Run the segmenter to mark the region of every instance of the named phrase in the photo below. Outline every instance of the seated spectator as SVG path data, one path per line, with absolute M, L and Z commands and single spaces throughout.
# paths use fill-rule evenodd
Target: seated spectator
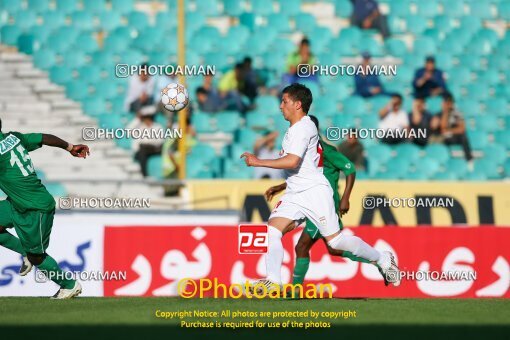
M 196 91 L 196 96 L 199 110 L 205 112 L 212 113 L 220 111 L 224 109 L 225 107 L 222 100 L 216 92 L 207 90 L 203 87 L 199 87 Z
M 147 175 L 147 164 L 150 156 L 160 154 L 164 139 L 150 139 L 144 138 L 142 139 L 134 139 L 132 142 L 132 148 L 135 153 L 135 158 L 140 164 L 142 173 L 145 178 Z M 137 116 L 127 127 L 129 129 L 150 130 L 159 131 L 164 130 L 162 126 L 154 121 L 156 110 L 155 106 L 148 106 L 141 108 Z M 161 132 L 158 132 L 153 135 L 162 134 Z
M 425 67 L 417 70 L 414 77 L 413 83 L 414 93 L 415 97 L 426 98 L 432 96 L 441 95 L 447 91 L 446 85 L 443 72 L 435 67 L 435 57 L 430 56 L 426 58 Z
M 457 144 L 462 145 L 466 159 L 469 163 L 470 168 L 472 168 L 472 160 L 473 158 L 468 138 L 467 139 L 465 122 L 461 113 L 456 109 L 453 94 L 447 93 L 444 97 L 442 108 L 440 126 L 440 131 L 441 135 L 444 139 L 444 143 L 448 145 Z
M 368 52 L 364 52 L 362 55 L 363 60 L 362 65 L 365 71 L 363 72 L 366 74 L 356 74 L 354 78 L 355 80 L 355 94 L 364 97 L 370 97 L 378 95 L 384 95 L 389 94 L 385 92 L 377 74 L 368 74 L 370 73 L 368 68 L 371 64 L 370 63 L 371 56 Z
M 385 39 L 390 35 L 386 16 L 382 15 L 378 8 L 378 3 L 374 0 L 350 0 L 353 4 L 353 11 L 351 17 L 351 25 L 359 27 L 363 29 L 377 29 Z
M 218 89 L 221 97 L 226 103 L 226 108 L 239 111 L 239 112 L 244 113 L 248 110 L 249 107 L 243 101 L 242 95 L 240 91 L 244 85 L 244 70 L 242 64 L 238 63 L 233 69 L 225 73 L 222 77 L 219 82 Z
M 364 156 L 364 148 L 357 138 L 357 133 L 355 129 L 351 129 L 348 138 L 338 146 L 338 151 L 347 157 L 355 166 L 356 170 L 361 170 L 366 169 L 366 160 Z
M 438 127 L 439 121 L 437 117 L 433 116 L 426 110 L 426 106 L 424 98 L 416 98 L 413 103 L 412 111 L 409 115 L 409 130 L 414 132 L 409 134 L 411 141 L 415 144 L 421 146 L 427 145 L 429 139 L 432 134 L 436 131 Z M 425 136 L 423 136 L 423 133 L 418 131 L 425 131 Z
M 380 117 L 379 128 L 385 132 L 385 137 L 380 140 L 383 142 L 389 144 L 397 144 L 406 140 L 402 137 L 403 131 L 407 130 L 409 123 L 408 117 L 406 113 L 402 108 L 402 96 L 398 94 L 394 94 L 391 99 L 389 104 L 381 109 L 379 113 Z
M 306 76 L 306 72 L 310 72 L 307 69 L 305 73 L 303 69 L 298 70 L 298 65 L 303 64 L 311 65 L 315 65 L 317 61 L 316 57 L 312 54 L 310 46 L 310 42 L 307 38 L 303 38 L 300 43 L 298 50 L 290 54 L 287 59 L 286 66 L 286 71 L 287 73 L 283 75 L 283 86 L 305 80 L 318 82 L 318 78 L 317 75 L 313 74 Z
M 147 71 L 148 64 L 142 64 L 140 68 L 140 74 L 136 76 L 131 77 L 126 96 L 124 104 L 125 110 L 131 112 L 135 113 L 139 112 L 142 108 L 146 106 L 153 105 L 154 101 L 154 78 L 149 75 Z
M 243 94 L 249 98 L 251 103 L 253 103 L 255 99 L 258 94 L 258 86 L 256 73 L 252 66 L 252 57 L 245 57 L 242 62 L 243 68 L 244 79 L 243 84 L 244 85 L 241 91 Z
M 254 154 L 260 159 L 276 159 L 280 157 L 279 152 L 275 147 L 276 145 L 276 140 L 279 134 L 276 130 L 273 132 L 269 132 L 264 136 L 260 138 L 255 142 L 254 149 Z M 254 177 L 257 179 L 279 179 L 284 178 L 284 174 L 282 170 L 278 169 L 265 168 L 261 167 L 256 167 L 254 170 Z

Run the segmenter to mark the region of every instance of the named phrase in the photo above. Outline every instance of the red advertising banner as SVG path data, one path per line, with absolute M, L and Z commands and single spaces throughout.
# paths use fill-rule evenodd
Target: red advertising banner
M 344 230 L 343 233 L 353 233 L 380 250 L 390 250 L 395 254 L 401 271 L 402 284 L 398 287 L 385 286 L 376 266 L 329 255 L 323 242 L 319 241 L 311 250 L 311 264 L 304 283 L 331 284 L 335 297 L 375 297 L 379 298 L 398 297 L 447 297 L 464 298 L 487 297 L 510 297 L 509 285 L 510 281 L 510 228 L 479 227 L 455 228 L 386 228 L 360 227 Z M 127 227 L 105 227 L 104 245 L 104 271 L 127 271 L 127 281 L 105 281 L 104 286 L 104 296 L 177 296 L 177 284 L 182 279 L 217 278 L 221 284 L 244 284 L 246 280 L 254 280 L 265 276 L 264 254 L 239 254 L 238 226 L 188 226 L 168 227 L 131 226 Z M 283 237 L 285 253 L 282 269 L 282 279 L 284 283 L 292 282 L 292 272 L 295 259 L 294 248 L 302 229 L 298 229 Z

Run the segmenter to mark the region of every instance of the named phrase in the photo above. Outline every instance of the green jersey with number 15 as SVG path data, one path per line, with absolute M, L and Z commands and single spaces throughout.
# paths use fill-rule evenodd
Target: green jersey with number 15
M 17 210 L 23 213 L 29 210 L 35 210 L 50 211 L 55 208 L 55 201 L 36 174 L 30 157 L 28 152 L 38 149 L 42 146 L 42 134 L 38 133 L 30 134 L 24 134 L 16 132 L 9 132 L 4 134 L 0 132 L 0 188 L 8 197 L 8 199 Z

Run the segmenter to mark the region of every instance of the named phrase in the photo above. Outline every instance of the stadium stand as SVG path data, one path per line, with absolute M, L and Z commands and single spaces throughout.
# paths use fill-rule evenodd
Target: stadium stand
M 305 33 L 321 63 L 359 62 L 358 55 L 368 50 L 377 62 L 399 64 L 396 76 L 382 78 L 385 90 L 402 93 L 406 110 L 410 109 L 413 72 L 422 65 L 426 56 L 435 54 L 437 66 L 446 73 L 448 86 L 467 122 L 467 133 L 475 155 L 474 173 L 468 170 L 459 146 L 431 145 L 412 156 L 408 149 L 377 144 L 373 141 L 363 140 L 367 147 L 371 170 L 360 176 L 377 179 L 462 180 L 498 179 L 509 177 L 509 129 L 510 35 L 504 33 L 510 17 L 510 3 L 506 1 L 429 0 L 425 1 L 379 0 L 381 11 L 387 15 L 392 36 L 384 41 L 377 31 L 352 28 L 348 20 L 352 6 L 347 0 L 315 1 L 252 0 L 246 1 L 214 0 L 187 1 L 187 64 L 214 63 L 220 75 L 246 56 L 251 56 L 258 71 L 264 74 L 267 87 L 278 83 L 284 69 L 285 59 Z M 29 95 L 40 100 L 25 107 L 15 107 L 8 102 L 10 92 L 3 92 L 2 117 L 13 121 L 6 125 L 27 127 L 42 126 L 71 136 L 78 130 L 69 128 L 69 123 L 87 123 L 110 127 L 123 127 L 131 117 L 122 106 L 128 82 L 125 78 L 115 78 L 114 68 L 116 63 L 176 63 L 176 1 L 78 1 L 19 1 L 1 0 L 0 5 L 0 38 L 2 44 L 16 47 L 31 57 L 16 56 L 24 66 L 33 60 L 34 65 L 45 73 L 30 69 L 21 82 L 27 85 L 32 74 L 36 76 L 38 85 L 20 88 L 19 96 Z M 196 150 L 188 154 L 187 178 L 249 178 L 253 170 L 237 164 L 239 150 L 251 150 L 255 139 L 262 134 L 261 127 L 282 132 L 287 129 L 273 97 L 259 96 L 256 100 L 256 109 L 245 117 L 235 111 L 224 111 L 212 114 L 194 110 L 191 120 L 197 133 L 198 143 L 193 147 L 200 151 L 212 146 L 213 157 L 196 157 Z M 374 117 L 382 101 L 352 96 L 353 81 L 347 77 L 329 77 L 313 87 L 316 96 L 311 112 L 331 124 L 360 127 L 375 127 Z M 109 169 L 97 168 L 103 176 L 137 178 L 138 173 L 129 155 L 129 142 L 118 140 L 116 149 L 109 142 L 93 144 L 103 156 L 97 160 Z M 162 179 L 163 173 L 158 167 L 160 157 L 156 156 L 150 161 L 149 172 L 152 177 Z M 440 110 L 441 100 L 434 98 L 426 102 L 433 115 Z M 202 79 L 187 79 L 188 92 L 193 96 Z M 64 86 L 66 96 L 74 101 L 63 100 L 63 93 L 43 78 L 46 73 L 54 84 Z M 17 88 L 9 85 L 17 78 L 4 78 L 3 88 Z M 36 112 L 34 123 L 23 125 L 31 113 Z M 62 168 L 57 173 L 58 177 L 70 174 Z M 402 166 L 398 173 L 388 170 L 396 165 Z M 41 157 L 42 168 L 52 165 Z M 37 94 L 44 87 L 49 94 Z M 82 104 L 84 116 L 75 101 Z M 23 118 L 13 117 L 23 113 Z

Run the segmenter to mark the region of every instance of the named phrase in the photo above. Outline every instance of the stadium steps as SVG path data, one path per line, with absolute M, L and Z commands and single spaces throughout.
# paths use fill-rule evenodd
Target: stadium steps
M 16 130 L 24 133 L 38 131 L 53 134 L 75 143 L 82 142 L 82 127 L 87 126 L 97 127 L 97 121 L 83 113 L 81 105 L 67 98 L 63 87 L 51 83 L 46 72 L 36 69 L 33 64 L 30 57 L 0 46 L 0 71 L 2 75 L 0 82 L 0 115 L 2 119 L 4 131 Z M 131 153 L 116 146 L 113 140 L 87 142 L 91 149 L 91 156 L 85 161 L 71 158 L 66 153 L 54 148 L 44 148 L 30 155 L 37 169 L 44 174 L 45 181 L 62 182 L 68 195 L 93 196 L 121 196 L 158 198 L 164 203 L 163 190 L 160 186 L 153 186 L 143 182 L 139 166 L 132 158 Z M 136 180 L 137 184 L 121 183 L 127 180 Z

